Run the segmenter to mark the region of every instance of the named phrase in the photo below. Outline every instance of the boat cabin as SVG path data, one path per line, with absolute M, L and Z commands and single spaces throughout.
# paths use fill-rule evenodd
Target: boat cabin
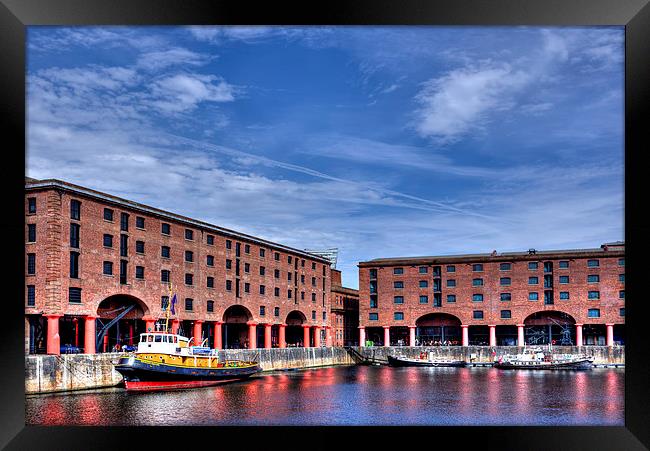
M 140 340 L 137 351 L 139 353 L 145 352 L 150 353 L 181 354 L 188 353 L 189 339 L 175 334 L 160 332 L 153 332 L 151 333 L 145 333 L 140 335 Z

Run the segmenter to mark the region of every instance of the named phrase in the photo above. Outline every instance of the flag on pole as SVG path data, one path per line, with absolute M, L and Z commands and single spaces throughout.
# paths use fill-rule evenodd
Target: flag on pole
M 174 307 L 177 300 L 176 294 L 174 294 L 172 298 L 170 306 L 171 308 L 171 313 L 174 314 L 175 314 L 175 309 Z

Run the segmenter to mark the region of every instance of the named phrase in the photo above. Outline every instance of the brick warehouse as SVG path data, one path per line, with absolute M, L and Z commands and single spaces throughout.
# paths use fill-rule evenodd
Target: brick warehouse
M 420 345 L 442 344 L 461 345 L 494 345 L 555 344 L 605 345 L 624 344 L 625 288 L 625 247 L 623 242 L 615 242 L 593 249 L 521 252 L 402 258 L 381 258 L 359 263 L 359 337 L 360 343 Z
M 176 313 L 170 320 L 171 328 L 188 336 L 203 337 L 209 346 L 219 348 L 242 348 L 332 345 L 330 324 L 331 270 L 329 260 L 316 255 L 58 180 L 38 180 L 26 178 L 25 190 L 26 273 L 25 348 L 28 353 L 59 353 L 62 346 L 74 347 L 87 353 L 110 351 L 115 344 L 132 344 L 140 332 L 155 329 L 165 322 L 163 310 L 170 298 L 169 283 L 177 296 Z
M 358 290 L 342 286 L 341 277 L 341 272 L 332 268 L 331 275 L 332 279 L 331 320 L 334 342 L 334 346 L 358 346 L 359 302 L 359 295 Z

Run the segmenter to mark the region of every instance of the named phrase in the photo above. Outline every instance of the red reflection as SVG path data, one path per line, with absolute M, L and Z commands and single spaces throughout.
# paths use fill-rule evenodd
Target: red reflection
M 487 385 L 486 389 L 487 393 L 487 409 L 488 413 L 492 416 L 496 416 L 499 412 L 501 406 L 499 401 L 500 393 L 500 385 L 502 381 L 499 376 L 499 369 L 489 368 L 487 370 Z
M 78 402 L 77 412 L 80 416 L 81 423 L 89 425 L 100 425 L 104 416 L 102 412 L 101 405 L 97 395 L 91 395 L 87 396 L 81 396 Z
M 508 375 L 512 375 L 513 383 L 513 389 L 515 393 L 515 410 L 519 416 L 526 416 L 530 415 L 531 401 L 529 391 L 533 388 L 530 386 L 531 380 L 531 373 L 527 370 L 518 370 L 508 370 Z
M 616 420 L 615 415 L 619 409 L 618 405 L 619 405 L 618 399 L 621 392 L 620 387 L 620 376 L 617 370 L 612 370 L 607 373 L 605 382 L 606 402 L 606 409 L 607 415 L 610 420 Z
M 588 414 L 589 407 L 587 402 L 588 396 L 588 388 L 589 382 L 587 373 L 579 371 L 574 374 L 574 401 L 575 399 L 574 408 L 579 418 L 585 418 Z
M 473 391 L 473 385 L 471 381 L 472 377 L 471 373 L 471 369 L 467 368 L 459 368 L 459 372 L 458 377 L 459 378 L 461 391 L 460 396 L 460 400 L 459 404 L 460 412 L 465 415 L 471 413 L 473 405 L 473 401 L 474 396 Z
M 48 396 L 44 401 L 42 405 L 42 420 L 41 424 L 46 425 L 58 425 L 71 424 L 67 415 L 66 409 L 58 396 Z

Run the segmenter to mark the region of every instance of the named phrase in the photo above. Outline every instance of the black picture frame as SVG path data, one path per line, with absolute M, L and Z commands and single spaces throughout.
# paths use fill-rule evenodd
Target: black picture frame
M 647 0 L 450 0 L 446 1 L 386 0 L 331 1 L 315 3 L 177 0 L 0 0 L 0 44 L 3 67 L 0 71 L 3 124 L 7 125 L 1 176 L 4 194 L 1 226 L 5 238 L 3 319 L 0 343 L 3 359 L 0 371 L 0 389 L 3 395 L 0 404 L 0 445 L 10 449 L 59 449 L 66 450 L 171 448 L 239 446 L 244 449 L 265 447 L 302 448 L 307 449 L 342 446 L 366 449 L 393 446 L 436 446 L 448 440 L 448 445 L 482 449 L 650 449 L 650 374 L 647 361 L 648 347 L 644 333 L 648 302 L 641 295 L 648 245 L 646 237 L 649 227 L 642 221 L 647 204 L 643 180 L 645 169 L 643 155 L 650 150 L 647 127 L 641 117 L 647 117 L 650 96 L 650 7 Z M 224 24 L 307 25 L 537 25 L 550 26 L 601 25 L 624 25 L 626 30 L 625 93 L 625 192 L 626 289 L 630 303 L 626 308 L 625 427 L 620 427 L 279 427 L 222 427 L 202 428 L 176 427 L 49 427 L 24 426 L 24 310 L 24 264 L 24 246 L 25 94 L 25 27 L 33 25 L 150 25 Z

